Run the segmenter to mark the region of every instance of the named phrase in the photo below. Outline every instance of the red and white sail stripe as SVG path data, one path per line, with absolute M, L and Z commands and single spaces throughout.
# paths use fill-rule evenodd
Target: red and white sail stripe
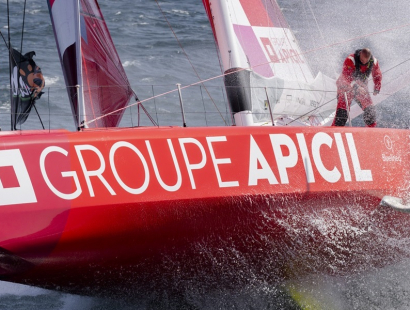
M 87 122 L 108 113 L 126 106 L 134 93 L 131 88 L 106 24 L 98 4 L 95 0 L 48 0 L 50 13 L 68 92 L 76 125 L 81 126 L 81 122 Z M 99 119 L 94 122 L 88 123 L 88 127 L 113 127 L 119 125 L 123 112 Z
M 305 59 L 301 52 L 294 36 L 275 1 L 249 0 L 234 0 L 230 1 L 210 0 L 202 0 L 210 18 L 219 47 L 223 64 L 225 70 L 237 67 L 246 68 L 251 67 L 253 71 L 265 77 L 278 77 L 289 80 L 296 80 L 306 82 L 313 82 L 313 77 Z

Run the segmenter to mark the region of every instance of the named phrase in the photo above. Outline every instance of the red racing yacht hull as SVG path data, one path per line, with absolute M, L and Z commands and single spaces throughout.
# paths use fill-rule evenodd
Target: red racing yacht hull
M 404 246 L 410 237 L 409 218 L 405 214 L 378 206 L 384 194 L 407 199 L 409 182 L 409 130 L 349 128 L 247 127 L 181 128 L 161 127 L 99 130 L 88 130 L 81 132 L 55 131 L 32 131 L 0 133 L 0 279 L 82 294 L 97 294 L 108 290 L 123 293 L 156 286 L 180 286 L 183 281 L 200 281 L 230 285 L 248 281 L 247 273 L 271 280 L 307 272 L 346 273 L 384 265 L 408 254 Z

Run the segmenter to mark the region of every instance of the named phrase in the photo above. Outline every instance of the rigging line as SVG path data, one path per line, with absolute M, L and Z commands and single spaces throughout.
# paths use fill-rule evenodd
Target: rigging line
M 23 16 L 22 26 L 21 43 L 21 48 L 20 50 L 23 55 L 23 44 L 24 32 L 25 20 L 26 8 L 26 4 L 27 0 L 24 1 Z
M 24 4 L 23 13 L 22 31 L 21 38 L 21 50 L 20 48 L 21 54 L 23 54 L 22 48 L 23 48 L 24 29 L 25 23 L 25 19 L 26 3 L 27 1 L 25 0 Z M 18 62 L 18 70 L 20 70 L 21 59 L 20 57 L 19 62 L 16 61 L 10 47 L 11 46 L 10 37 L 10 30 L 8 31 L 9 35 L 9 45 L 8 47 L 9 51 L 9 55 L 12 55 L 9 58 L 9 63 L 11 58 L 12 57 L 14 61 L 17 65 Z M 34 101 L 33 102 L 32 104 L 38 116 L 43 129 L 45 129 L 43 123 L 35 105 L 34 100 L 35 99 L 30 99 Z M 11 80 L 11 66 L 10 68 L 10 82 Z M 30 94 L 30 98 L 31 97 L 34 91 Z M 15 114 L 17 114 L 17 110 L 16 109 Z
M 302 115 L 288 123 L 289 124 L 290 124 L 295 121 L 305 116 L 322 107 L 326 105 L 336 99 L 337 98 L 333 98 L 333 99 L 327 102 L 326 102 L 319 106 Z M 383 72 L 383 74 L 390 71 L 395 68 L 408 61 L 410 61 L 410 59 L 408 59 L 394 66 Z M 404 86 L 399 89 L 401 90 L 408 86 Z M 384 94 L 390 96 L 393 94 Z M 370 91 L 369 93 L 371 93 Z
M 33 107 L 35 110 L 35 111 L 39 118 L 41 125 L 44 131 L 45 128 L 42 121 L 39 113 L 34 103 L 33 102 Z
M 144 109 L 143 105 L 140 103 L 144 102 L 172 93 L 178 91 L 178 89 L 175 89 L 170 91 L 156 95 L 151 97 L 137 102 L 133 104 L 128 105 L 127 107 L 121 108 L 101 116 L 87 122 L 84 124 L 88 124 L 96 121 L 104 117 L 108 116 L 136 105 L 141 104 L 142 108 Z M 310 111 L 305 114 L 301 115 L 298 119 L 310 113 L 315 110 L 316 110 L 329 103 L 336 99 L 335 97 L 334 99 L 330 100 Z M 193 84 L 181 87 L 181 90 L 186 88 L 200 84 L 202 82 L 198 82 Z M 297 89 L 295 90 L 299 90 L 301 89 Z
M 21 41 L 21 45 L 20 49 L 22 55 L 23 54 L 23 50 L 24 32 L 25 24 L 26 6 L 27 0 L 24 1 L 23 15 L 22 28 Z M 41 125 L 44 131 L 45 128 L 42 121 L 41 117 L 36 107 L 35 103 L 35 99 L 32 98 L 32 106 L 34 107 L 36 114 L 37 114 L 40 121 Z M 34 91 L 35 90 L 33 90 L 30 95 L 30 97 L 33 95 Z M 17 65 L 20 66 L 20 65 L 21 64 Z M 33 70 L 35 69 L 34 67 Z
M 288 125 L 296 121 L 301 118 L 303 118 L 303 117 L 308 115 L 314 111 L 324 106 L 337 99 L 336 97 L 332 99 L 315 108 L 304 114 L 289 122 Z
M 216 53 L 218 60 L 219 65 L 221 72 L 222 75 L 223 73 L 223 67 L 221 61 L 221 57 L 219 52 L 218 47 L 216 40 L 212 40 L 214 41 L 214 45 Z
M 174 32 L 173 28 L 167 18 L 158 1 L 159 0 L 155 0 L 157 4 L 157 5 L 161 12 L 163 16 L 175 37 L 180 47 L 187 59 L 195 73 L 199 80 L 202 81 L 197 71 L 193 65 L 191 61 L 183 47 L 175 32 Z M 222 114 L 219 110 L 216 104 L 208 90 L 206 86 L 203 83 L 204 88 L 214 105 L 216 109 L 220 115 L 225 124 L 227 125 L 227 123 Z
M 271 25 L 271 27 L 270 28 L 272 28 L 274 27 L 273 22 L 270 17 L 269 14 L 269 9 L 266 0 L 265 1 L 265 8 L 267 23 L 267 25 Z M 269 64 L 270 69 L 271 68 L 273 75 L 276 75 L 276 67 L 274 62 L 273 62 Z M 268 37 L 271 42 L 272 42 L 273 36 L 273 32 L 269 28 L 268 32 Z M 282 44 L 278 47 L 280 48 L 284 45 Z
M 149 119 L 150 119 L 153 124 L 153 125 L 158 127 L 160 125 L 158 124 L 157 124 L 153 118 L 148 112 L 145 108 L 144 106 L 136 96 L 135 100 L 136 98 L 137 104 L 138 102 L 140 107 L 141 105 L 141 107 L 146 114 Z
M 310 0 L 304 0 L 306 1 L 312 15 L 316 24 L 318 30 L 322 39 L 325 44 L 328 44 L 320 27 L 316 17 L 312 8 Z M 335 67 L 334 62 L 331 61 L 333 71 L 334 71 L 335 76 L 337 76 L 336 68 Z
M 274 40 L 273 34 L 274 36 L 274 31 L 272 31 L 272 28 L 276 28 L 269 14 L 269 6 L 267 0 L 264 0 L 264 4 L 265 8 L 267 23 L 268 27 L 270 25 L 268 32 L 268 36 L 271 43 L 273 38 Z M 269 65 L 270 69 L 271 69 L 274 76 L 276 75 L 276 71 L 277 67 L 274 62 L 270 62 Z M 285 40 L 281 41 L 280 45 L 279 43 L 278 45 L 279 51 L 282 50 L 283 47 L 285 43 Z M 283 25 L 281 25 L 281 20 L 282 19 L 278 18 L 279 23 L 283 31 L 284 29 Z M 273 6 L 275 5 L 270 1 L 269 3 Z M 275 12 L 274 8 L 272 8 L 271 12 Z M 278 4 L 276 3 L 279 9 L 280 9 Z M 296 72 L 294 69 L 295 73 L 296 75 Z
M 285 40 L 280 40 L 280 44 L 277 44 L 279 49 L 283 49 L 285 42 Z M 281 19 L 277 19 L 279 20 L 279 23 L 281 27 L 277 27 L 280 28 L 283 30 L 284 26 L 280 24 Z M 274 37 L 271 37 L 271 32 L 269 32 L 269 39 L 271 39 Z M 272 64 L 275 69 L 275 64 L 274 62 L 270 63 Z M 265 2 L 265 6 L 268 7 L 267 4 L 266 0 Z M 268 15 L 268 10 L 266 10 L 267 12 Z M 283 13 L 281 16 L 283 17 Z M 271 2 L 270 2 L 271 4 L 273 3 Z M 276 71 L 277 70 L 273 71 L 276 72 Z M 286 19 L 285 22 L 286 24 Z
M 10 54 L 11 55 L 10 58 L 13 58 L 14 62 L 16 62 L 17 64 L 17 62 L 14 56 L 11 52 L 11 48 L 8 45 L 2 32 L 1 31 L 0 29 L 0 34 L 3 39 L 4 43 L 5 43 L 6 47 Z
M 291 42 L 293 38 L 293 40 L 300 50 L 301 50 L 298 41 L 295 36 L 293 32 L 290 28 L 290 26 L 287 21 L 282 10 L 280 8 L 276 0 L 270 0 L 271 5 L 274 6 L 276 5 L 279 9 L 279 13 L 282 18 L 283 19 L 279 19 L 282 28 L 290 49 L 292 46 Z M 297 62 L 297 64 L 305 80 L 305 82 L 308 82 L 308 79 L 305 74 L 305 69 L 304 71 L 300 62 Z M 313 76 L 312 71 L 309 64 L 305 62 L 306 65 L 309 73 Z M 294 73 L 297 78 L 298 75 L 296 69 L 292 63 L 292 66 Z M 292 57 L 294 56 L 289 56 L 284 59 L 294 58 Z M 285 21 L 285 26 L 282 25 L 282 21 Z M 291 36 L 291 38 L 289 38 L 289 37 L 289 32 Z
M 224 74 L 223 67 L 221 60 L 221 56 L 218 47 L 217 40 L 215 39 L 213 40 L 216 53 L 218 60 L 219 65 L 221 74 Z M 226 91 L 225 80 L 224 81 L 223 80 L 224 84 L 225 87 L 221 87 L 222 89 L 222 93 L 224 98 L 225 98 Z M 227 121 L 229 118 L 226 110 L 226 119 Z M 224 99 L 225 109 L 226 109 L 226 103 Z M 201 92 L 202 94 L 202 91 Z M 229 104 L 228 105 L 229 107 Z
M 204 113 L 206 126 L 208 126 L 207 117 L 204 99 L 202 90 L 202 86 L 200 86 L 200 89 L 202 100 L 203 105 L 204 109 Z
M 378 31 L 355 37 L 341 41 L 329 44 L 316 49 L 313 49 L 309 50 L 301 54 L 306 54 L 327 48 L 333 47 L 345 43 L 349 42 L 368 37 L 379 34 L 396 30 L 410 26 L 410 23 L 406 23 L 395 27 L 393 27 L 379 31 Z
M 7 49 L 8 51 L 9 49 L 9 47 L 5 38 L 2 32 L 1 31 L 0 29 L 0 34 L 3 39 L 4 42 Z
M 367 34 L 342 41 L 336 42 L 326 46 L 321 46 L 321 47 L 309 50 L 298 55 L 306 55 L 310 53 L 325 49 L 330 47 L 340 45 L 346 42 L 357 40 L 361 38 L 367 37 L 378 34 L 391 31 L 396 30 L 410 26 L 410 22 L 405 24 L 380 31 Z M 87 123 L 90 123 L 103 117 L 107 116 L 135 105 L 146 101 L 172 93 L 178 91 L 178 88 L 170 91 L 150 97 L 133 104 L 129 105 L 126 107 L 118 109 L 107 114 L 99 117 L 97 119 L 91 120 Z M 250 69 L 248 68 L 241 68 L 234 71 L 230 72 L 219 75 L 203 80 L 181 87 L 181 90 L 187 88 L 209 81 L 219 78 L 241 71 Z M 269 63 L 271 62 L 266 62 Z M 265 64 L 260 64 L 263 65 Z
M 393 69 L 394 69 L 399 66 L 406 62 L 410 61 L 410 58 L 398 64 L 383 72 L 382 73 L 384 74 L 392 70 Z
M 379 34 L 396 30 L 410 26 L 410 23 L 406 23 L 398 26 L 367 34 L 340 41 L 326 45 L 316 48 L 308 50 L 304 52 L 299 53 L 298 56 L 301 55 L 305 55 L 325 49 L 339 45 L 349 42 Z M 250 68 L 241 68 L 236 70 L 235 72 L 251 69 L 260 66 L 265 65 L 272 62 L 273 61 L 268 61 L 265 63 L 259 64 L 254 66 Z M 287 57 L 283 57 L 278 60 L 282 61 L 289 58 L 289 56 Z M 214 77 L 204 81 L 207 81 L 212 79 L 216 79 L 222 76 L 216 76 Z M 223 75 L 228 75 L 233 73 L 234 72 L 230 72 Z M 194 84 L 196 83 L 192 84 L 190 85 L 196 85 Z
M 90 104 L 92 113 L 93 115 L 91 116 L 95 117 L 96 114 L 94 108 L 93 100 L 91 92 L 90 80 L 88 72 L 88 69 L 86 65 L 86 60 L 84 56 L 82 54 L 81 56 L 83 63 L 83 67 L 85 72 L 86 81 L 88 89 L 87 94 L 89 98 L 91 104 Z M 89 115 L 86 114 L 83 116 L 85 121 Z M 84 92 L 84 84 L 83 86 L 83 95 L 85 98 L 86 94 Z M 96 123 L 97 128 L 98 128 L 98 124 Z
M 155 99 L 154 98 L 154 103 L 156 118 L 156 119 L 159 126 L 158 113 L 158 112 Z M 152 89 L 153 96 L 155 96 L 154 89 L 154 85 L 151 85 Z
M 217 39 L 216 37 L 216 33 L 214 25 L 212 21 L 210 19 L 210 22 L 213 33 L 214 38 L 213 41 L 216 53 L 218 60 L 219 65 L 221 72 L 222 75 L 223 73 L 223 67 L 221 61 L 221 56 L 219 52 Z M 212 18 L 211 12 L 207 12 L 208 20 L 210 16 Z
M 118 67 L 117 67 L 115 62 L 111 56 L 109 58 L 111 62 L 117 70 L 121 77 L 124 81 L 126 86 L 127 85 L 131 88 L 130 84 L 126 76 L 122 74 Z M 106 45 L 106 44 L 103 43 L 104 41 L 101 37 L 99 33 L 96 33 L 99 40 L 100 46 L 108 56 L 110 54 Z M 93 15 L 89 12 L 92 12 L 92 8 L 91 8 L 90 4 L 85 3 L 85 6 L 84 11 L 80 12 L 81 13 L 88 16 Z M 103 18 L 99 19 L 96 18 L 94 19 L 98 21 L 105 26 L 109 33 L 108 27 L 105 20 Z M 98 8 L 99 12 L 102 16 L 102 13 L 99 7 Z
M 23 16 L 22 26 L 21 43 L 20 50 L 21 54 L 23 54 L 23 50 L 24 32 L 25 24 L 26 6 L 27 0 L 24 1 Z M 35 105 L 35 102 L 33 98 L 31 98 L 32 102 L 32 106 L 33 106 L 38 117 L 40 122 L 43 129 L 44 130 L 45 128 L 42 121 L 41 117 Z M 17 62 L 11 50 L 10 46 L 7 46 L 7 44 L 5 45 L 8 47 L 10 55 L 11 55 L 15 63 L 17 64 Z M 20 68 L 20 63 L 21 59 L 19 59 L 18 67 L 18 71 Z M 34 91 L 33 89 L 33 92 L 30 93 L 30 97 L 33 95 Z M 4 40 L 3 34 L 0 35 L 3 37 Z M 1 34 L 1 30 L 0 32 Z
M 270 0 L 270 4 L 272 5 L 272 10 L 274 11 L 275 4 L 279 11 L 278 17 L 280 16 L 283 18 L 278 18 L 280 25 L 283 31 L 286 41 L 288 42 L 289 48 L 292 48 L 292 42 L 291 44 L 292 39 L 298 47 L 300 51 L 301 50 L 297 40 L 293 32 L 290 28 L 290 26 L 286 20 L 286 19 L 276 0 Z M 305 70 L 303 70 L 301 63 L 298 62 L 297 64 L 305 80 L 305 82 L 309 82 L 308 79 L 305 74 Z M 313 77 L 312 71 L 308 63 L 305 62 L 306 66 L 307 66 L 308 70 L 312 76 Z M 293 68 L 294 73 L 297 78 L 298 75 L 296 69 L 292 63 L 291 67 Z M 284 59 L 287 59 L 295 56 L 289 56 Z M 286 22 L 283 25 L 282 21 Z M 289 37 L 289 32 L 291 37 L 290 39 Z
M 105 52 L 107 56 L 109 54 L 109 58 L 114 67 L 126 86 L 131 90 L 133 95 L 137 102 L 139 101 L 138 97 L 136 93 L 132 88 L 126 75 L 124 71 L 122 73 L 118 66 L 109 52 L 107 47 L 106 44 L 103 44 L 104 41 L 99 33 L 96 33 L 99 40 L 100 46 Z M 92 15 L 93 12 L 90 4 L 86 3 L 84 9 L 81 13 L 90 17 L 100 22 L 108 31 L 109 33 L 108 27 L 105 21 L 102 16 L 102 13 L 99 7 L 98 8 L 99 12 L 98 12 L 101 16 L 101 18 L 99 18 L 93 14 Z M 153 125 L 157 126 L 156 122 L 153 119 L 145 108 L 143 108 L 143 110 L 147 115 L 148 118 L 152 121 Z M 112 76 L 114 75 L 109 72 L 106 73 L 111 77 L 114 77 Z M 87 124 L 91 122 L 93 121 L 90 121 L 90 122 L 86 122 Z M 118 59 L 120 62 L 120 60 L 118 55 Z M 120 63 L 122 67 L 121 61 Z
M 140 103 L 154 99 L 177 91 L 177 89 L 170 91 L 153 96 L 149 98 L 147 98 L 134 104 L 132 104 L 127 107 L 122 108 L 105 115 L 99 117 L 98 119 L 107 116 L 111 114 L 135 105 Z M 208 80 L 202 81 L 197 82 L 189 85 L 183 86 L 180 88 L 183 89 L 198 85 L 202 82 L 204 82 L 228 75 L 234 73 L 232 72 L 209 78 Z M 409 58 L 401 63 L 383 72 L 384 73 L 388 72 L 389 71 L 410 60 Z M 329 101 L 310 111 L 313 111 L 327 104 L 332 101 Z M 238 70 L 237 71 L 247 70 L 246 69 L 245 67 L 244 69 Z M 90 120 L 89 123 L 93 121 L 98 120 L 96 119 L 92 120 Z M 305 89 L 293 89 L 296 90 L 307 90 Z M 289 88 L 279 88 L 282 89 L 291 89 Z M 324 91 L 322 90 L 316 90 L 319 91 Z
M 307 11 L 305 1 L 302 1 L 303 9 L 304 14 L 303 14 L 305 19 L 303 23 L 306 24 L 308 24 L 309 20 L 309 16 Z M 312 43 L 315 48 L 317 44 L 315 37 L 313 33 L 313 31 L 308 31 L 309 36 Z M 326 44 L 327 44 L 327 42 L 323 42 Z
M 223 68 L 221 61 L 221 56 L 219 52 L 218 45 L 216 38 L 216 36 L 215 36 L 213 41 L 215 50 L 218 60 L 218 62 L 221 74 L 223 74 L 224 73 Z M 201 92 L 202 94 L 202 91 Z
M 104 42 L 104 38 L 101 37 L 100 33 L 96 32 L 97 36 L 98 37 L 100 46 L 104 52 L 108 55 L 111 62 L 114 66 L 122 79 L 124 81 L 124 85 L 128 86 L 132 91 L 135 97 L 136 97 L 136 93 L 133 91 L 126 75 L 127 74 L 123 74 L 117 65 L 113 58 L 109 52 L 108 47 Z M 92 15 L 93 11 L 90 4 L 86 3 L 84 3 L 84 10 L 80 12 L 84 15 L 89 17 L 97 21 L 97 25 L 100 23 L 106 28 L 108 32 L 109 32 L 107 24 L 105 20 L 102 16 L 102 13 L 100 8 L 98 7 L 99 12 L 98 12 L 101 16 L 102 17 L 98 17 L 93 14 Z M 111 78 L 114 74 L 110 74 Z M 118 59 L 120 61 L 119 56 Z M 109 73 L 111 72 L 106 72 Z
M 7 13 L 8 41 L 9 61 L 9 77 L 10 83 L 12 78 L 11 71 L 11 63 L 10 59 L 12 55 L 10 46 L 11 47 L 10 20 L 9 15 L 10 17 L 9 6 L 9 0 L 7 0 Z M 15 130 L 14 129 L 13 120 L 14 111 L 13 110 L 13 106 L 14 105 L 10 104 L 10 119 L 11 131 Z M 10 100 L 12 96 L 11 92 L 13 91 L 10 88 Z

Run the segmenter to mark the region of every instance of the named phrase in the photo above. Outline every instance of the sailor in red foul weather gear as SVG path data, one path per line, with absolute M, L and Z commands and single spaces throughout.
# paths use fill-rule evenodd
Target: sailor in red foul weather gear
M 342 72 L 336 83 L 337 85 L 337 106 L 336 115 L 334 120 L 332 126 L 344 126 L 348 118 L 348 110 L 353 99 L 357 102 L 364 112 L 363 117 L 365 124 L 369 127 L 376 127 L 376 111 L 371 99 L 368 89 L 368 80 L 371 74 L 374 82 L 374 88 L 373 95 L 377 95 L 380 91 L 381 87 L 382 75 L 377 59 L 372 56 L 371 52 L 367 47 L 356 51 L 355 53 L 350 55 L 345 59 Z M 346 98 L 348 102 L 348 106 L 346 103 Z

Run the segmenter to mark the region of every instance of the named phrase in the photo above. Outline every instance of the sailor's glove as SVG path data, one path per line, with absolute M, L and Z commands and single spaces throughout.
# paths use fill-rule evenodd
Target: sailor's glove
M 380 91 L 380 90 L 375 89 L 373 93 L 374 96 L 378 95 Z

